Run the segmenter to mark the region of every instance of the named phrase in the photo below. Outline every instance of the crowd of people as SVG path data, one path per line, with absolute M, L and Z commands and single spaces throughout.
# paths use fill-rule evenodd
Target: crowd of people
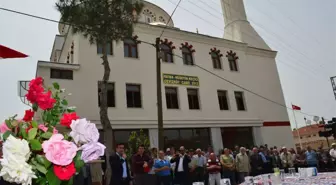
M 182 146 L 177 151 L 174 147 L 168 148 L 164 151 L 153 148 L 149 150 L 145 150 L 144 145 L 139 145 L 137 153 L 131 156 L 125 156 L 125 144 L 117 144 L 115 154 L 110 157 L 110 163 L 112 170 L 111 185 L 173 185 L 177 184 L 182 185 L 191 185 L 195 182 L 202 182 L 206 185 L 220 185 L 221 178 L 230 179 L 231 185 L 242 184 L 246 176 L 257 176 L 262 174 L 273 173 L 274 168 L 284 169 L 287 173 L 289 168 L 297 169 L 303 167 L 317 167 L 319 171 L 334 171 L 336 162 L 336 143 L 333 142 L 331 150 L 324 150 L 321 148 L 314 150 L 309 147 L 305 149 L 297 148 L 295 152 L 294 148 L 288 149 L 286 147 L 278 148 L 265 145 L 248 149 L 237 146 L 232 150 L 225 148 L 216 154 L 211 146 L 204 151 L 200 149 L 195 150 L 191 149 L 187 150 Z

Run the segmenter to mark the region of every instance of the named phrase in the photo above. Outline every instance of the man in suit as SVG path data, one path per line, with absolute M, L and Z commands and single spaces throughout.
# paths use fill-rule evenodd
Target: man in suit
M 131 179 L 129 171 L 128 164 L 126 159 L 127 157 L 125 153 L 124 152 L 124 144 L 117 144 L 116 147 L 116 152 L 110 156 L 110 159 L 109 159 L 112 171 L 111 182 L 110 180 L 110 185 L 130 185 L 130 181 Z
M 184 185 L 189 185 L 190 183 L 189 176 L 188 178 L 189 170 L 189 164 L 191 161 L 190 157 L 187 155 L 186 155 L 184 146 L 181 146 L 179 152 L 179 154 L 174 155 L 170 162 L 173 163 L 175 162 L 176 164 L 174 172 L 175 174 L 175 184 Z

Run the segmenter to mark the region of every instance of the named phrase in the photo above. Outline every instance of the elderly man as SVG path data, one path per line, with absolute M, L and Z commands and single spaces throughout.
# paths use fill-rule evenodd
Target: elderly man
M 244 182 L 245 181 L 245 177 L 249 175 L 250 169 L 250 162 L 249 157 L 246 153 L 246 148 L 242 147 L 240 149 L 240 154 L 239 152 L 236 156 L 236 169 L 238 173 L 238 183 L 240 184 Z
M 199 147 L 196 151 L 196 155 L 193 156 L 192 161 L 192 167 L 191 171 L 193 172 L 193 176 L 194 176 L 193 182 L 204 182 L 204 176 L 205 168 L 204 168 L 206 164 L 206 159 L 202 154 L 201 148 L 200 150 Z
M 258 148 L 254 147 L 252 150 L 252 153 L 250 157 L 251 171 L 251 176 L 257 176 L 261 174 L 262 174 L 263 166 L 263 161 L 261 157 L 258 152 Z
M 332 147 L 329 152 L 330 155 L 333 163 L 334 163 L 335 166 L 336 164 L 336 143 L 332 143 L 331 147 Z
M 284 169 L 287 174 L 288 172 L 288 168 L 294 167 L 293 166 L 293 158 L 291 153 L 287 151 L 287 149 L 288 148 L 284 147 L 282 148 L 282 152 L 280 156 L 281 160 L 282 166 Z
M 220 185 L 221 175 L 220 171 L 221 173 L 222 167 L 220 161 L 219 161 L 214 153 L 210 153 L 209 158 L 207 162 L 207 170 L 209 174 L 209 185 Z

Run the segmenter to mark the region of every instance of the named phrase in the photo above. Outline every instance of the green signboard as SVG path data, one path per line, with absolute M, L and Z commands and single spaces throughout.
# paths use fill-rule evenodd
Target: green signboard
M 178 85 L 195 86 L 199 86 L 199 78 L 195 76 L 175 75 L 177 74 L 163 74 L 163 83 L 165 84 L 174 85 Z

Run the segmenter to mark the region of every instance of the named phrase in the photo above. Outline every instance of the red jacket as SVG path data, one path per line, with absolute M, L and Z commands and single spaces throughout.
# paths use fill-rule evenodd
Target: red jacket
M 221 164 L 219 160 L 217 159 L 214 161 L 213 161 L 209 159 L 207 162 L 207 167 L 214 166 L 222 167 L 221 166 Z M 208 169 L 208 171 L 210 174 L 219 173 L 220 173 L 222 168 L 216 168 L 214 169 Z

